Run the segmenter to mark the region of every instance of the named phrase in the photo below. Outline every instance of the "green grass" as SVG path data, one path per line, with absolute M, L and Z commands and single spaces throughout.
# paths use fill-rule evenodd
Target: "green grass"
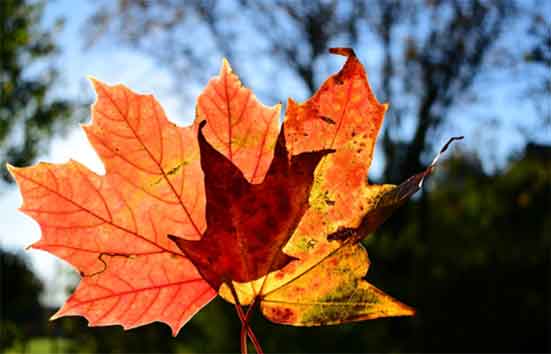
M 67 339 L 60 338 L 40 337 L 36 337 L 31 339 L 27 342 L 26 349 L 20 342 L 11 348 L 6 351 L 6 354 L 19 354 L 23 353 L 30 354 L 60 353 L 67 353 L 69 350 L 71 340 Z

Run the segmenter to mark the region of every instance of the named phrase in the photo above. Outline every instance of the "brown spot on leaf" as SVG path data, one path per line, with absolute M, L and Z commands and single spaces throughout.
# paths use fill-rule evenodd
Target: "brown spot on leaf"
M 325 116 L 320 116 L 320 119 L 325 122 L 329 124 L 335 125 L 337 123 L 334 120 L 329 117 Z
M 181 163 L 177 165 L 167 172 L 167 175 L 172 175 L 176 173 L 181 167 L 184 164 L 182 163 Z
M 270 309 L 271 313 L 271 314 L 270 318 L 274 321 L 278 323 L 292 323 L 296 322 L 297 318 L 297 316 L 295 312 L 291 309 L 286 307 L 273 307 Z

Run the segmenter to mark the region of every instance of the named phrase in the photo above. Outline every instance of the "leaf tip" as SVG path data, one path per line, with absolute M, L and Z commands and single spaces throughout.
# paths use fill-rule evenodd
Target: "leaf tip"
M 99 86 L 103 86 L 104 84 L 103 82 L 98 79 L 94 76 L 90 75 L 87 75 L 86 77 L 89 82 L 90 80 L 90 82 L 96 91 Z
M 397 302 L 395 305 L 395 310 L 394 308 L 395 314 L 392 316 L 415 316 L 416 314 L 416 309 L 412 307 L 401 302 Z
M 179 332 L 180 328 L 175 327 L 171 326 L 171 331 L 173 339 L 174 338 L 176 338 Z
M 332 54 L 340 55 L 348 57 L 356 57 L 354 50 L 352 48 L 338 47 L 333 47 L 335 48 L 330 48 L 329 51 Z
M 24 172 L 25 169 L 32 168 L 30 167 L 20 167 L 14 166 L 8 163 L 6 163 L 5 166 L 7 170 L 13 179 L 20 188 L 20 181 L 18 178 L 21 173 Z
M 229 62 L 226 57 L 222 59 L 222 64 L 220 72 L 221 77 L 222 75 L 222 74 L 226 73 L 229 74 L 233 72 L 233 71 Z
M 200 240 L 190 240 L 179 237 L 174 235 L 169 234 L 168 233 L 167 238 L 175 244 L 184 254 L 184 255 L 188 256 L 187 252 L 190 245 L 198 244 Z
M 14 166 L 9 163 L 6 163 L 5 166 L 9 173 L 14 177 L 16 172 L 19 168 Z
M 83 123 L 79 124 L 79 126 L 85 133 L 89 140 L 90 142 L 90 138 L 89 136 L 91 133 L 92 126 L 92 122 L 86 122 L 88 123 Z
M 61 312 L 61 309 L 60 309 L 49 318 L 49 321 L 53 321 L 59 319 L 59 318 L 64 316 L 63 315 Z
M 288 112 L 298 108 L 299 104 L 294 99 L 290 98 L 288 98 L 287 103 L 287 115 L 290 113 Z
M 278 101 L 272 108 L 274 111 L 275 116 L 279 118 L 280 114 L 281 116 L 282 102 L 280 101 Z
M 428 169 L 430 170 L 431 169 L 435 166 L 438 161 L 440 157 L 448 148 L 451 144 L 452 142 L 465 139 L 464 138 L 464 136 L 455 136 L 448 139 L 448 140 L 440 150 L 436 156 L 433 160 Z

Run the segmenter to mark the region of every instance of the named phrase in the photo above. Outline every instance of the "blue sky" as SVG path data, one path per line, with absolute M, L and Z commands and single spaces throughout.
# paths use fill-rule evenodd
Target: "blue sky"
M 189 123 L 193 116 L 193 108 L 183 111 L 183 105 L 178 104 L 178 98 L 169 94 L 169 78 L 167 73 L 157 68 L 151 60 L 138 53 L 106 43 L 89 50 L 83 50 L 82 29 L 85 20 L 92 9 L 90 1 L 48 1 L 44 22 L 45 28 L 60 16 L 64 16 L 66 22 L 63 30 L 55 35 L 62 51 L 56 61 L 61 71 L 61 82 L 54 94 L 73 97 L 85 102 L 92 102 L 94 95 L 86 77 L 90 75 L 109 83 L 124 83 L 140 92 L 154 93 L 162 104 L 169 117 L 181 124 Z M 32 219 L 16 210 L 22 201 L 16 188 L 10 187 L 0 193 L 0 239 L 2 247 L 18 252 L 40 238 L 40 229 Z M 70 158 L 80 161 L 96 172 L 103 173 L 103 168 L 99 160 L 87 141 L 81 129 L 76 125 L 67 136 L 53 141 L 50 152 L 38 160 L 60 163 L 66 162 Z M 64 294 L 56 289 L 63 289 L 71 278 L 68 274 L 68 266 L 51 255 L 39 250 L 30 250 L 26 252 L 33 268 L 45 282 L 46 286 L 45 302 L 58 306 L 64 299 Z
M 193 118 L 194 106 L 188 102 L 182 102 L 182 95 L 174 94 L 170 73 L 142 54 L 119 45 L 107 39 L 90 49 L 83 50 L 83 24 L 93 9 L 93 1 L 83 1 L 57 0 L 48 2 L 44 24 L 48 27 L 59 15 L 66 18 L 65 28 L 55 37 L 61 48 L 61 54 L 56 60 L 62 71 L 62 80 L 55 94 L 74 97 L 86 102 L 93 102 L 93 93 L 86 77 L 90 75 L 109 83 L 121 82 L 137 91 L 153 93 L 161 103 L 170 119 L 180 124 L 188 124 Z M 490 105 L 465 104 L 450 113 L 456 117 L 442 135 L 435 137 L 435 141 L 445 141 L 448 136 L 462 134 L 468 136 L 462 145 L 465 150 L 475 150 L 480 153 L 489 169 L 502 165 L 511 154 L 522 149 L 525 139 L 516 129 L 516 125 L 530 125 L 530 119 L 535 113 L 528 101 L 511 103 L 520 86 L 516 83 L 527 81 L 520 77 L 511 77 L 510 84 L 490 87 L 492 98 Z M 12 250 L 20 250 L 40 238 L 40 230 L 35 222 L 16 210 L 20 203 L 20 195 L 14 187 L 0 193 L 0 238 L 2 246 Z M 102 165 L 79 128 L 75 127 L 68 135 L 53 142 L 50 152 L 39 160 L 61 163 L 71 158 L 76 159 L 98 173 L 103 173 Z M 29 250 L 28 254 L 33 267 L 47 283 L 46 302 L 59 305 L 65 295 L 54 289 L 59 289 L 69 281 L 67 275 L 60 276 L 59 271 L 68 267 L 53 256 L 37 250 Z M 472 125 L 460 123 L 462 116 L 485 117 L 489 114 L 497 116 L 502 124 L 497 128 L 490 124 Z M 541 142 L 551 143 L 551 135 L 548 129 L 536 133 L 534 137 Z M 383 160 L 380 152 L 376 152 L 373 170 L 376 175 L 383 168 Z M 191 91 L 191 96 L 196 96 L 202 87 L 194 85 L 184 89 Z M 362 58 L 369 73 L 373 67 L 372 58 Z M 511 45 L 521 45 L 522 40 L 511 35 Z M 481 95 L 487 94 L 486 89 L 483 82 L 479 84 Z M 276 102 L 265 101 L 266 105 Z M 258 89 L 253 82 L 252 89 Z

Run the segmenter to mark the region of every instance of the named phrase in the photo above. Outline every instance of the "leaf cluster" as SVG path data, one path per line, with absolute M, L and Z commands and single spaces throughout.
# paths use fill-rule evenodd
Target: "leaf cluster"
M 253 310 L 258 305 L 262 314 L 272 322 L 297 326 L 314 326 L 343 323 L 383 317 L 414 315 L 414 310 L 379 290 L 365 279 L 370 264 L 367 253 L 360 241 L 372 232 L 422 186 L 424 179 L 432 172 L 440 154 L 428 168 L 399 185 L 375 185 L 368 183 L 367 178 L 377 135 L 388 105 L 379 103 L 370 88 L 364 68 L 350 48 L 334 48 L 330 51 L 348 58 L 342 69 L 328 78 L 313 97 L 300 104 L 290 99 L 282 128 L 278 127 L 279 106 L 265 107 L 242 84 L 224 60 L 219 76 L 212 79 L 198 99 L 196 119 L 192 125 L 183 128 L 169 122 L 158 102 L 150 95 L 137 94 L 122 85 L 110 86 L 92 78 L 98 98 L 92 109 L 92 123 L 83 127 L 90 142 L 104 163 L 107 174 L 99 176 L 74 160 L 64 164 L 41 163 L 27 168 L 8 167 L 17 181 L 24 199 L 21 210 L 39 222 L 43 237 L 31 247 L 49 252 L 71 263 L 82 275 L 80 285 L 53 318 L 79 314 L 96 326 L 119 324 L 127 329 L 158 321 L 167 322 L 175 335 L 190 318 L 218 294 L 233 304 L 242 323 L 241 348 L 246 351 L 248 336 L 259 353 L 260 345 L 248 323 Z M 453 137 L 440 151 L 445 152 Z

